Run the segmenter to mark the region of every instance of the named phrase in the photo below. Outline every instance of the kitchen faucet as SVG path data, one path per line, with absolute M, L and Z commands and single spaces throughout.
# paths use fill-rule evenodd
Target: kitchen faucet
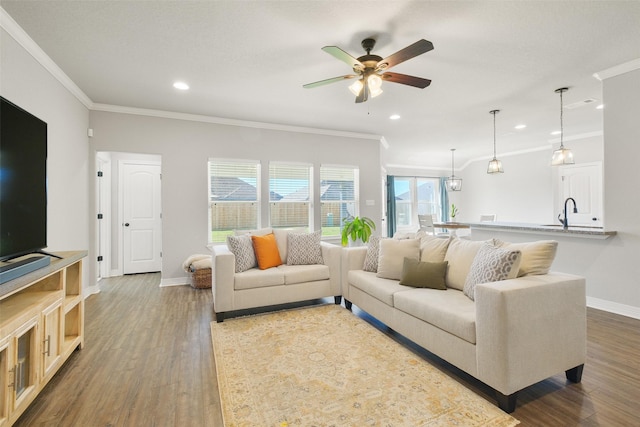
M 567 205 L 567 203 L 571 200 L 573 203 L 573 213 L 578 213 L 578 212 L 575 200 L 571 197 L 570 197 L 565 200 L 564 205 L 564 219 L 563 219 L 559 217 L 563 214 L 559 214 L 558 217 L 559 221 L 563 224 L 563 229 L 566 230 L 568 229 Z

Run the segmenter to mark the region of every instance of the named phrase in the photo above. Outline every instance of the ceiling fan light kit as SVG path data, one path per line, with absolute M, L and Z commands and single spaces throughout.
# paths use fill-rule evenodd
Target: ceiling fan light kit
M 564 147 L 563 142 L 563 93 L 569 90 L 566 86 L 555 90 L 555 93 L 560 93 L 560 126 L 561 124 L 560 133 L 560 145 L 559 149 L 554 151 L 552 156 L 551 165 L 554 166 L 573 164 L 575 163 L 572 151 L 569 149 Z
M 355 74 L 341 76 L 303 85 L 304 88 L 313 88 L 348 79 L 358 78 L 358 80 L 349 86 L 349 90 L 356 96 L 355 103 L 361 103 L 379 95 L 383 92 L 382 87 L 383 80 L 415 87 L 422 89 L 430 85 L 431 80 L 403 74 L 386 72 L 390 68 L 433 49 L 433 44 L 426 40 L 422 39 L 385 58 L 370 53 L 376 43 L 375 39 L 369 38 L 363 40 L 361 44 L 367 54 L 356 58 L 338 47 L 334 46 L 326 46 L 321 49 L 350 66 Z
M 503 170 L 502 162 L 496 158 L 496 125 L 495 118 L 496 114 L 500 112 L 500 110 L 491 110 L 490 112 L 493 116 L 493 159 L 489 161 L 487 172 L 489 174 L 504 173 L 504 168 Z

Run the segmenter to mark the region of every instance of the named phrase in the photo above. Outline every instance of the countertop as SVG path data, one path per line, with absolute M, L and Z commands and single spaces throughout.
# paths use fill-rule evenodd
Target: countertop
M 617 231 L 604 231 L 602 227 L 570 226 L 566 230 L 559 224 L 546 224 L 542 225 L 538 224 L 524 223 L 492 222 L 477 223 L 467 223 L 471 229 L 483 229 L 498 230 L 508 232 L 518 232 L 561 235 L 579 237 L 584 237 L 606 239 L 612 236 L 616 235 Z

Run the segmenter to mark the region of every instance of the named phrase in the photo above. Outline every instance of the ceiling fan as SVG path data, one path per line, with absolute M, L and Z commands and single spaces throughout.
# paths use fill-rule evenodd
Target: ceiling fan
M 361 103 L 366 101 L 371 97 L 375 97 L 382 92 L 381 86 L 382 80 L 416 87 L 422 89 L 430 85 L 431 80 L 398 73 L 387 72 L 388 69 L 410 59 L 427 52 L 433 49 L 433 44 L 429 41 L 422 39 L 385 58 L 370 53 L 375 45 L 376 39 L 367 38 L 360 42 L 367 54 L 356 58 L 336 46 L 326 46 L 321 49 L 352 67 L 355 74 L 350 74 L 303 85 L 304 88 L 313 88 L 348 79 L 358 78 L 359 79 L 348 88 L 356 95 L 355 103 Z

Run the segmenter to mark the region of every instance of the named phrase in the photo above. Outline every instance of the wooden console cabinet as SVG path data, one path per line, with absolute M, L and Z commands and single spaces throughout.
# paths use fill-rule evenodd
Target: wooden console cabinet
M 15 422 L 76 348 L 82 348 L 84 344 L 84 300 L 82 296 L 82 259 L 87 255 L 87 251 L 57 252 L 62 259 L 52 259 L 50 265 L 9 282 L 0 285 L 0 427 L 9 426 Z

